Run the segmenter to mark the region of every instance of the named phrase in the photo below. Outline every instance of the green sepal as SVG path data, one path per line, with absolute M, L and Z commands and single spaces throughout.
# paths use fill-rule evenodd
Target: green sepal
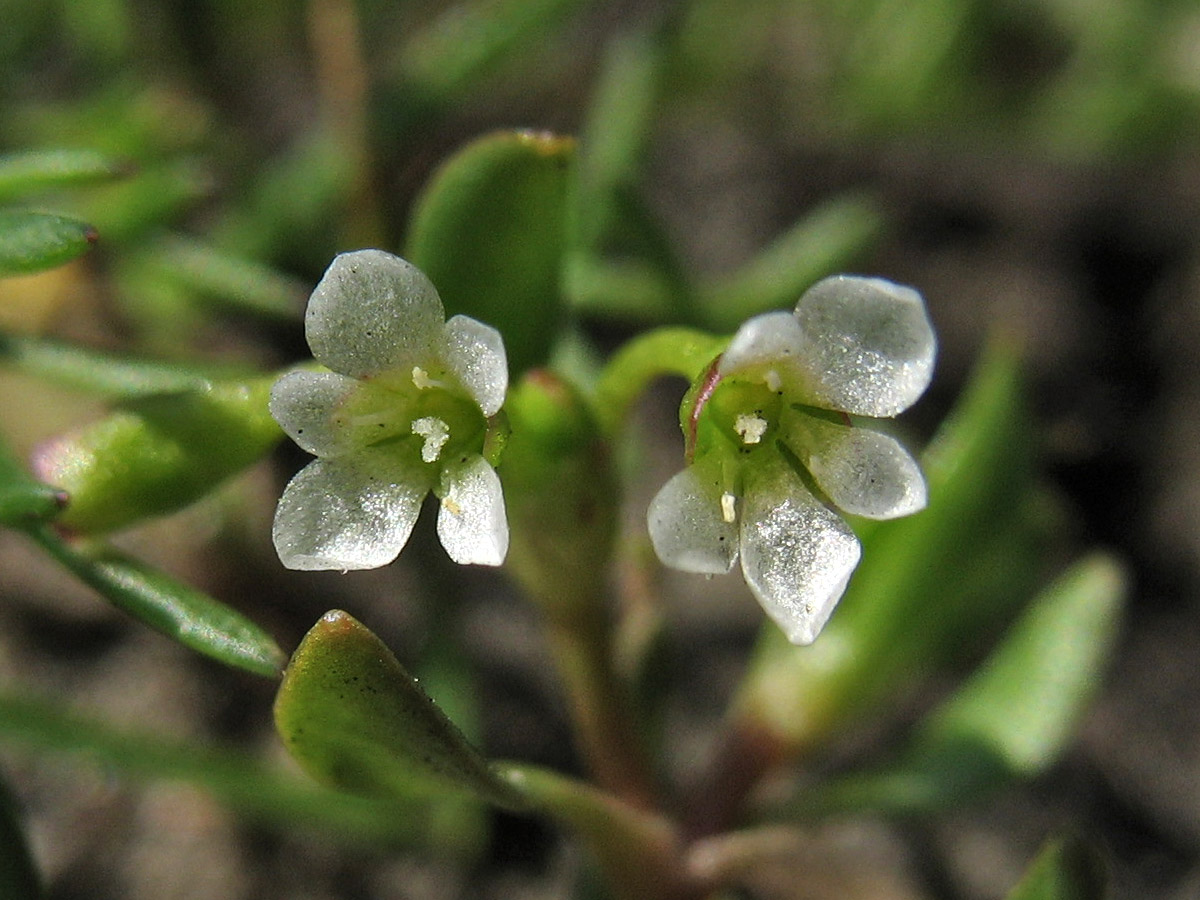
M 821 638 L 809 647 L 795 648 L 775 628 L 766 628 L 736 706 L 741 726 L 772 746 L 771 753 L 787 760 L 831 735 L 836 729 L 878 707 L 894 691 L 958 656 L 963 644 L 1011 614 L 1030 589 L 1047 542 L 1034 545 L 1018 539 L 1038 522 L 1016 520 L 1017 534 L 1006 538 L 1027 549 L 995 567 L 991 542 L 983 539 L 1026 510 L 1032 461 L 1032 445 L 1019 374 L 1019 358 L 1013 348 L 999 342 L 986 353 L 961 400 L 922 459 L 929 490 L 928 508 L 910 517 L 872 524 L 863 534 L 863 560 Z M 981 568 L 993 577 L 979 579 Z
M 46 525 L 27 532 L 45 551 L 82 581 L 127 614 L 193 650 L 227 665 L 270 678 L 278 677 L 286 660 L 285 655 L 272 638 L 252 621 L 208 595 L 154 568 L 99 543 L 91 542 L 75 543 L 65 540 Z
M 851 775 L 814 787 L 796 800 L 792 814 L 808 818 L 840 812 L 880 811 L 895 814 L 925 814 L 968 803 L 1015 780 L 1031 778 L 1046 770 L 1060 755 L 1098 688 L 1114 647 L 1126 585 L 1125 573 L 1113 558 L 1096 553 L 1072 566 L 1032 602 L 980 668 L 919 726 L 900 763 L 883 772 Z
M 71 499 L 60 521 L 64 528 L 86 534 L 112 531 L 148 518 L 176 511 L 212 492 L 221 482 L 265 455 L 283 435 L 268 412 L 268 398 L 273 378 L 261 378 L 249 383 L 213 383 L 202 389 L 137 397 L 124 402 L 106 417 L 43 446 L 34 457 L 34 472 L 44 481 L 66 491 Z
M 79 220 L 49 213 L 13 209 L 0 211 L 0 276 L 34 273 L 62 265 L 84 255 L 97 240 L 97 232 L 93 227 Z
M 129 165 L 100 152 L 89 150 L 45 150 L 11 154 L 0 157 L 0 202 L 7 202 L 15 197 L 43 190 L 87 185 L 112 179 L 129 173 Z
M 344 612 L 336 610 L 326 613 L 306 635 L 288 665 L 274 705 L 275 726 L 289 752 L 308 773 L 320 781 L 363 795 L 395 798 L 432 797 L 450 793 L 472 795 L 509 809 L 523 806 L 521 796 L 502 780 L 372 631 Z
M 566 306 L 560 288 L 570 174 L 576 143 L 570 138 L 535 132 L 497 132 L 475 140 L 448 160 L 433 177 L 416 204 L 408 238 L 406 257 L 426 274 L 438 290 L 449 315 L 466 314 L 498 329 L 504 336 L 509 368 L 514 377 L 548 360 L 554 342 L 565 325 Z
M 1101 900 L 1108 895 L 1108 868 L 1102 855 L 1090 844 L 1077 837 L 1053 838 L 1043 848 L 1015 888 L 1007 896 L 1006 900 Z

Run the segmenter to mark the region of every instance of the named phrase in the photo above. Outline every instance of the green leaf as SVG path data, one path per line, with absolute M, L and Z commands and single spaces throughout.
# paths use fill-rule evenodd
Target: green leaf
M 958 654 L 963 643 L 1006 616 L 1029 594 L 1046 542 L 1018 541 L 1028 550 L 997 564 L 988 535 L 999 535 L 1026 506 L 1031 467 L 1029 416 L 1022 399 L 1017 353 L 1000 343 L 988 351 L 960 402 L 923 458 L 930 493 L 927 509 L 911 517 L 875 524 L 864 535 L 863 559 L 847 592 L 819 640 L 809 647 L 794 648 L 773 628 L 766 629 L 738 702 L 740 726 L 767 739 L 772 753 L 788 759 L 829 736 L 838 727 L 877 708 L 887 697 Z M 1016 528 L 1034 527 L 1018 518 Z M 978 578 L 980 566 L 993 577 Z
M 202 243 L 179 236 L 170 236 L 159 239 L 145 251 L 146 264 L 162 278 L 196 296 L 224 308 L 287 321 L 302 320 L 304 308 L 310 289 L 298 280 L 288 277 L 266 265 L 221 251 Z
M 215 599 L 147 565 L 99 544 L 76 545 L 63 539 L 47 526 L 29 530 L 30 536 L 57 561 L 119 609 L 189 648 L 225 664 L 269 678 L 278 678 L 286 658 L 273 639 L 253 622 Z
M 37 481 L 14 459 L 5 443 L 0 439 L 0 526 L 26 525 L 31 522 L 50 519 L 60 513 L 67 499 L 64 492 Z
M 77 220 L 53 214 L 22 210 L 0 210 L 0 276 L 32 273 L 62 265 L 84 254 L 97 239 L 97 233 L 91 226 Z
M 439 291 L 449 314 L 466 314 L 495 327 L 503 334 L 511 373 L 515 376 L 549 359 L 552 344 L 565 324 L 566 310 L 559 284 L 564 250 L 569 181 L 575 145 L 573 139 L 532 132 L 497 132 L 474 141 L 446 162 L 431 180 L 416 205 L 407 244 L 407 258 L 425 272 Z
M 6 202 L 17 196 L 47 189 L 70 187 L 105 181 L 125 174 L 130 170 L 126 164 L 105 154 L 90 150 L 47 150 L 0 156 L 0 202 Z
M 448 792 L 472 795 L 504 807 L 521 807 L 521 797 L 497 775 L 376 636 L 347 613 L 335 610 L 322 617 L 305 637 L 291 658 L 275 703 L 275 725 L 290 753 L 308 773 L 321 781 L 367 796 L 406 798 L 436 796 Z
M 813 788 L 799 798 L 792 812 L 809 817 L 843 811 L 880 810 L 895 813 L 925 813 L 968 802 L 1015 779 L 1028 779 L 1047 769 L 1061 754 L 1101 683 L 1115 643 L 1126 584 L 1124 570 L 1109 556 L 1098 553 L 1075 564 L 1032 602 L 984 664 L 951 697 L 922 723 L 900 765 L 881 773 L 854 775 Z
M 821 278 L 847 267 L 877 239 L 883 228 L 883 216 L 875 199 L 858 195 L 847 195 L 832 199 L 813 209 L 745 265 L 708 288 L 701 294 L 701 319 L 707 327 L 721 331 L 734 331 L 746 318 L 771 310 L 793 307 L 805 290 Z
M 214 380 L 229 380 L 239 373 L 214 366 L 198 368 L 181 364 L 116 355 L 39 337 L 0 333 L 0 364 L 61 385 L 113 398 L 127 398 L 172 392 L 209 390 Z
M 1074 838 L 1060 838 L 1048 842 L 1014 890 L 1007 896 L 1007 900 L 1100 900 L 1107 896 L 1107 869 L 1103 857 L 1089 844 Z
M 38 875 L 26 841 L 16 801 L 5 783 L 0 782 L 0 895 L 8 900 L 38 900 L 44 896 Z
M 409 89 L 422 95 L 427 102 L 447 103 L 475 84 L 490 71 L 509 58 L 527 56 L 531 48 L 540 47 L 551 29 L 575 9 L 584 5 L 582 0 L 478 0 L 468 3 L 458 4 L 415 35 L 405 44 L 400 59 L 400 69 Z
M 268 453 L 283 434 L 268 412 L 268 398 L 273 377 L 246 383 L 211 383 L 203 389 L 138 397 L 125 402 L 107 417 L 43 446 L 35 456 L 34 470 L 43 481 L 65 490 L 71 499 L 61 519 L 62 526 L 87 535 L 122 528 L 146 518 L 176 511 L 212 492 L 221 482 Z
M 316 827 L 348 838 L 392 845 L 403 844 L 432 845 L 429 818 L 421 808 L 356 797 L 314 785 L 310 780 L 285 773 L 246 753 L 227 748 L 202 746 L 193 741 L 181 742 L 145 733 L 115 728 L 95 718 L 64 709 L 60 704 L 23 693 L 0 693 L 0 738 L 7 745 L 37 750 L 44 759 L 45 751 L 80 754 L 88 762 L 101 764 L 106 772 L 183 781 L 202 787 L 234 809 L 259 821 L 272 823 L 291 832 L 298 826 Z

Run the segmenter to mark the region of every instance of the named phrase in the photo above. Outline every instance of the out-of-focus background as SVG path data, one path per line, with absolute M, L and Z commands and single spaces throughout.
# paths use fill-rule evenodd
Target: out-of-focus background
M 1116 665 L 1075 746 L 1047 778 L 934 823 L 845 822 L 797 852 L 810 876 L 801 884 L 763 872 L 762 897 L 810 897 L 854 870 L 861 897 L 983 900 L 1004 895 L 1048 833 L 1067 828 L 1094 837 L 1109 854 L 1117 897 L 1180 900 L 1200 895 L 1200 604 L 1200 4 L 1186 0 L 687 0 L 681 2 L 233 0 L 0 0 L 0 153 L 50 147 L 92 147 L 132 161 L 137 173 L 119 183 L 44 201 L 96 224 L 101 242 L 87 258 L 43 275 L 0 280 L 0 328 L 159 357 L 220 359 L 272 369 L 307 355 L 298 323 L 200 304 L 175 276 L 197 241 L 276 267 L 296 311 L 335 251 L 363 246 L 401 249 L 413 197 L 440 161 L 469 139 L 497 128 L 530 127 L 586 137 L 602 74 L 646 64 L 637 47 L 652 40 L 659 73 L 637 189 L 661 224 L 687 278 L 705 283 L 733 271 L 806 216 L 827 232 L 830 265 L 911 283 L 925 293 L 942 345 L 935 386 L 904 423 L 918 443 L 951 405 L 988 334 L 1003 330 L 1023 340 L 1045 474 L 1070 512 L 1072 542 L 1112 548 L 1132 566 L 1134 591 Z M 53 900 L 562 897 L 574 845 L 540 822 L 503 817 L 484 854 L 467 867 L 430 853 L 393 854 L 241 819 L 194 787 L 130 781 L 76 756 L 32 753 L 15 743 L 1 748 Z M 451 571 L 424 525 L 397 566 L 350 577 L 282 572 L 268 540 L 275 497 L 304 455 L 289 447 L 195 508 L 122 534 L 120 544 L 248 612 L 290 648 L 326 608 L 347 607 L 405 655 L 438 636 L 427 609 L 451 586 L 467 598 L 453 627 L 486 684 L 483 729 L 491 753 L 577 767 L 533 615 L 496 574 Z M 184 740 L 228 742 L 280 757 L 270 725 L 271 685 L 233 674 L 133 624 L 47 564 L 18 535 L 0 532 L 0 678 L 6 686 L 65 699 L 104 720 Z M 706 596 L 671 607 L 676 626 L 694 647 L 675 723 L 682 758 L 714 725 L 758 623 L 758 609 L 725 581 Z M 20 453 L 101 413 L 98 400 L 0 370 L 0 428 Z M 610 346 L 660 315 L 655 309 L 617 310 L 602 299 L 576 312 L 600 346 Z M 674 394 L 666 389 L 645 420 L 662 429 L 658 484 L 675 467 Z

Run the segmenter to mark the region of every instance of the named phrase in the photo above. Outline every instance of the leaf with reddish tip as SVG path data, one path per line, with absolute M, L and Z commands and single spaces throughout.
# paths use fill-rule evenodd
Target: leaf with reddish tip
M 93 227 L 81 221 L 53 214 L 23 210 L 0 210 L 0 276 L 34 273 L 64 264 L 84 254 L 97 239 L 97 233 Z

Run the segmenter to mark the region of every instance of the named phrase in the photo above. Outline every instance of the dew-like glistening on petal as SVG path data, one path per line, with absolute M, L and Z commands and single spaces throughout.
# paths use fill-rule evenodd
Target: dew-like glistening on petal
M 708 474 L 716 469 L 698 463 L 686 467 L 671 478 L 651 501 L 647 516 L 650 537 L 659 559 L 667 565 L 683 571 L 702 574 L 721 574 L 730 571 L 738 555 L 737 530 L 733 515 L 723 515 L 722 489 L 715 476 Z M 724 507 L 731 513 L 735 512 L 735 498 L 729 495 Z
M 780 460 L 755 469 L 748 483 L 741 519 L 742 568 L 747 583 L 769 617 L 777 623 L 793 644 L 809 644 L 816 638 L 841 597 L 862 553 L 859 542 L 847 525 L 812 496 L 795 473 Z
M 937 343 L 922 298 L 916 290 L 881 279 L 839 275 L 819 281 L 802 296 L 794 312 L 806 340 L 802 356 L 811 404 L 867 416 L 883 417 L 896 415 L 909 407 L 927 387 L 932 375 Z
M 803 461 L 822 491 L 844 512 L 876 519 L 889 519 L 912 514 L 924 508 L 927 500 L 926 484 L 917 462 L 899 442 L 888 435 L 867 428 L 846 426 L 805 416 L 808 421 L 808 439 L 795 447 L 804 453 Z
M 448 555 L 457 563 L 497 566 L 503 562 L 508 549 L 509 535 L 501 484 L 493 468 L 480 456 L 476 455 L 457 466 L 449 466 L 444 470 L 442 495 L 437 524 L 438 535 Z
M 444 361 L 457 378 L 462 386 L 479 405 L 485 416 L 491 416 L 498 412 L 504 401 L 508 382 L 507 359 L 502 337 L 496 329 L 467 316 L 456 315 L 446 323 Z
M 305 570 L 351 570 L 377 568 L 393 561 L 407 541 L 419 512 L 421 501 L 430 486 L 419 468 L 403 466 L 393 454 L 370 448 L 345 457 L 316 460 L 300 471 L 289 483 L 277 507 L 272 536 L 281 561 L 287 568 Z
M 790 374 L 800 362 L 800 356 L 805 350 L 805 337 L 794 315 L 780 311 L 757 315 L 744 322 L 735 334 L 727 350 L 722 355 L 717 370 L 722 377 L 744 373 L 762 374 L 769 382 L 773 380 L 768 373 L 774 372 L 774 379 L 789 380 Z M 777 386 L 772 384 L 770 389 L 777 390 Z
M 294 371 L 285 374 L 272 386 L 269 409 L 272 416 L 289 436 L 304 450 L 317 456 L 334 456 L 352 449 L 356 446 L 353 431 L 343 419 L 340 410 L 345 401 L 362 386 L 356 379 L 329 372 Z
M 307 308 L 305 323 L 306 335 L 315 358 L 333 371 L 358 378 L 390 370 L 409 368 L 420 359 L 440 350 L 445 314 L 438 294 L 428 278 L 409 262 L 381 250 L 361 250 L 337 256 L 313 292 Z

